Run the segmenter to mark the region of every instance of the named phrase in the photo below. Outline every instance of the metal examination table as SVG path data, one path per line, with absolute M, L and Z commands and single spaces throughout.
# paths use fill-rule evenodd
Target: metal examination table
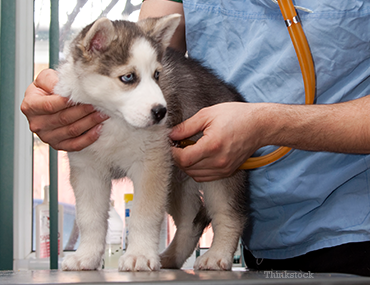
M 0 271 L 0 284 L 58 284 L 106 284 L 110 283 L 115 284 L 167 284 L 165 285 L 179 284 L 184 285 L 189 284 L 194 285 L 198 284 L 202 285 L 225 284 L 231 285 L 236 284 L 325 284 L 348 284 L 352 285 L 361 284 L 370 284 L 370 278 L 344 274 L 314 273 L 310 275 L 303 272 L 287 271 L 250 271 L 242 269 L 238 269 L 230 272 L 225 272 L 182 270 L 163 270 L 156 272 L 119 272 L 116 270 L 108 270 L 77 272 L 70 271 L 50 270 L 21 271 L 17 272 L 9 271 Z

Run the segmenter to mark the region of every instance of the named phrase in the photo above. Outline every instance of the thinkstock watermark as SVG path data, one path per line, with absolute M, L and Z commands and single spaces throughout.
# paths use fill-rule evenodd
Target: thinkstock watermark
M 278 279 L 310 279 L 314 278 L 314 273 L 308 272 L 296 272 L 280 271 L 271 270 L 267 271 L 263 271 L 265 278 Z

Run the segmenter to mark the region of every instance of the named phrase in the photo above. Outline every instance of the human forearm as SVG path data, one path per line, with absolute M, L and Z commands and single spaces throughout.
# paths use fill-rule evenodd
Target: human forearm
M 173 148 L 173 155 L 178 166 L 197 181 L 208 181 L 228 177 L 258 149 L 267 145 L 288 146 L 297 149 L 313 151 L 324 151 L 350 153 L 370 153 L 370 125 L 367 121 L 370 104 L 370 95 L 360 99 L 344 103 L 325 105 L 287 105 L 271 103 L 225 103 L 205 108 L 200 111 L 192 117 L 174 128 L 170 136 L 174 140 L 183 140 L 202 131 L 204 136 L 194 145 L 186 147 L 185 149 Z
M 324 105 L 296 105 L 266 104 L 265 112 L 263 124 L 266 129 L 266 135 L 263 140 L 263 144 L 283 145 L 298 149 L 314 151 L 322 151 L 352 153 L 370 153 L 370 123 L 369 119 L 370 101 L 370 95 L 359 99 L 343 103 Z
M 171 41 L 170 46 L 171 47 L 185 53 L 186 49 L 185 36 L 185 22 L 183 8 L 181 3 L 165 0 L 147 0 L 143 2 L 140 12 L 139 19 L 140 21 L 146 18 L 155 17 L 159 17 L 171 14 L 177 13 L 183 16 L 182 17 L 180 23 Z

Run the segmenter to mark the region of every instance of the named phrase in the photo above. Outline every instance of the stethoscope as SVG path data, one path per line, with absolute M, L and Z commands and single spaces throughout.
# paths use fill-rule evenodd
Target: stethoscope
M 305 104 L 313 104 L 314 102 L 316 85 L 314 66 L 309 46 L 294 6 L 291 0 L 274 0 L 272 1 L 278 4 L 290 35 L 290 37 L 297 55 L 301 70 L 304 84 L 305 94 Z M 238 168 L 240 169 L 253 169 L 267 165 L 278 160 L 288 153 L 292 149 L 289 147 L 279 147 L 278 149 L 266 155 L 258 157 L 251 157 Z M 188 140 L 179 142 L 178 146 L 183 147 L 196 143 Z
M 299 62 L 303 78 L 305 93 L 305 104 L 314 104 L 316 86 L 314 65 L 309 46 L 294 6 L 291 0 L 277 0 L 282 14 L 289 32 L 291 40 L 294 46 Z M 288 147 L 281 147 L 269 154 L 259 157 L 250 157 L 239 169 L 252 169 L 267 165 L 279 159 L 288 153 L 292 149 Z

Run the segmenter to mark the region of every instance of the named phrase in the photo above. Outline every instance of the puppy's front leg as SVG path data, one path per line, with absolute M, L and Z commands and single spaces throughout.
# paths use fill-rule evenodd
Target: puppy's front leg
M 107 230 L 107 223 L 111 183 L 108 175 L 104 175 L 104 169 L 101 168 L 97 169 L 95 164 L 84 163 L 80 165 L 75 165 L 71 164 L 70 181 L 74 191 L 76 200 L 76 219 L 80 234 L 80 244 L 75 254 L 67 255 L 62 264 L 62 270 L 97 270 L 101 265 L 102 257 L 105 247 L 105 238 Z
M 170 171 L 169 163 L 158 163 L 158 161 L 147 161 L 143 164 L 138 164 L 134 166 L 130 176 L 133 181 L 135 194 L 133 204 L 129 225 L 128 247 L 126 253 L 119 259 L 119 271 L 151 271 L 160 269 L 160 260 L 158 251 L 160 227 L 164 217 Z

